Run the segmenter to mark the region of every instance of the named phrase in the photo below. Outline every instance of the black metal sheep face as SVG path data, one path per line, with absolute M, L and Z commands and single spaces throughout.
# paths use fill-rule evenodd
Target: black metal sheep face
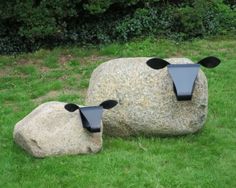
M 79 110 L 83 126 L 85 128 L 90 132 L 100 132 L 101 128 L 101 124 L 102 118 L 103 109 L 110 109 L 117 105 L 117 101 L 113 100 L 108 100 L 103 102 L 98 106 L 92 106 L 84 107 L 80 107 L 75 104 L 70 103 L 65 105 L 65 109 L 69 111 L 69 112 L 73 112 L 78 109 Z
M 174 87 L 174 91 L 178 101 L 187 100 L 191 100 L 194 87 L 196 78 L 201 65 L 207 68 L 213 68 L 219 65 L 220 64 L 220 60 L 215 57 L 211 56 L 205 58 L 201 60 L 196 64 L 171 64 L 168 62 L 162 59 L 158 58 L 153 58 L 147 61 L 147 65 L 154 69 L 161 69 L 167 66 L 168 71 L 171 77 Z

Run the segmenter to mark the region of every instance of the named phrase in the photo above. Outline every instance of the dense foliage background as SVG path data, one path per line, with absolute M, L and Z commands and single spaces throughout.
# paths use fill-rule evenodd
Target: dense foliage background
M 207 1 L 203 0 L 109 0 L 36 0 L 30 1 L 10 0 L 8 1 L 0 0 L 0 54 L 7 54 L 25 51 L 32 51 L 42 47 L 52 47 L 56 45 L 69 44 L 95 44 L 106 43 L 116 41 L 126 41 L 132 38 L 147 35 L 161 36 L 174 39 L 181 40 L 220 34 L 236 33 L 236 0 L 211 0 Z

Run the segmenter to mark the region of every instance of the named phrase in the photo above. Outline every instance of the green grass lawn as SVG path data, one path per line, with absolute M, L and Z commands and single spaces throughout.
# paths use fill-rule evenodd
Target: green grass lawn
M 75 47 L 59 48 L 52 50 L 41 50 L 34 53 L 15 56 L 0 56 L 0 187 L 107 187 L 211 187 L 227 187 L 231 188 L 236 187 L 236 39 L 220 39 L 198 40 L 190 42 L 177 43 L 165 40 L 155 40 L 151 39 L 139 40 L 123 44 L 115 44 L 88 49 Z M 153 137 L 136 137 L 123 139 L 104 136 L 103 150 L 95 155 L 85 155 L 54 157 L 38 159 L 32 157 L 13 142 L 12 134 L 14 125 L 38 105 L 46 101 L 55 100 L 83 104 L 91 73 L 98 65 L 107 60 L 119 57 L 152 56 L 158 56 L 162 58 L 171 57 L 188 57 L 195 61 L 210 55 L 218 56 L 223 62 L 216 68 L 211 70 L 202 68 L 207 76 L 209 85 L 209 109 L 207 121 L 202 131 L 197 134 L 180 137 L 169 137 L 165 138 Z

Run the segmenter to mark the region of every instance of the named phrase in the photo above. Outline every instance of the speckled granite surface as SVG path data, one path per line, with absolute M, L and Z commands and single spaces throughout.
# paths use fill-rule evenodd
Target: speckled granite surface
M 32 155 L 36 157 L 42 157 L 60 155 L 84 154 L 91 153 L 95 153 L 101 150 L 102 146 L 102 133 L 91 133 L 84 129 L 80 118 L 80 114 L 78 110 L 74 112 L 68 112 L 63 106 L 67 103 L 59 102 L 48 102 L 39 106 L 24 118 L 16 124 L 13 135 L 15 142 L 23 148 Z

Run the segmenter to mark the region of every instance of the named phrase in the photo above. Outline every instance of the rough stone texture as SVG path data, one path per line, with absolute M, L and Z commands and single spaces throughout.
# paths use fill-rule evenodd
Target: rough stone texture
M 204 74 L 200 69 L 195 83 L 195 87 L 191 101 L 177 101 L 173 89 L 173 84 L 166 67 L 160 70 L 154 70 L 146 65 L 146 61 L 151 58 L 139 57 L 141 58 L 123 58 L 111 60 L 100 65 L 92 74 L 86 100 L 86 104 L 90 105 L 97 104 L 107 99 L 116 99 L 119 103 L 114 109 L 104 112 L 103 118 L 104 133 L 109 135 L 116 136 L 143 135 L 182 135 L 196 132 L 201 129 L 205 121 L 207 114 L 208 96 L 207 81 Z M 185 64 L 192 63 L 191 60 L 184 58 L 171 58 L 166 60 L 173 64 Z
M 39 106 L 19 122 L 16 124 L 13 135 L 15 142 L 31 154 L 36 157 L 42 157 L 59 155 L 63 155 L 95 153 L 102 149 L 102 133 L 91 133 L 84 129 L 81 121 L 79 111 L 77 110 L 74 112 L 69 112 L 63 108 L 66 103 L 58 102 L 48 102 Z

